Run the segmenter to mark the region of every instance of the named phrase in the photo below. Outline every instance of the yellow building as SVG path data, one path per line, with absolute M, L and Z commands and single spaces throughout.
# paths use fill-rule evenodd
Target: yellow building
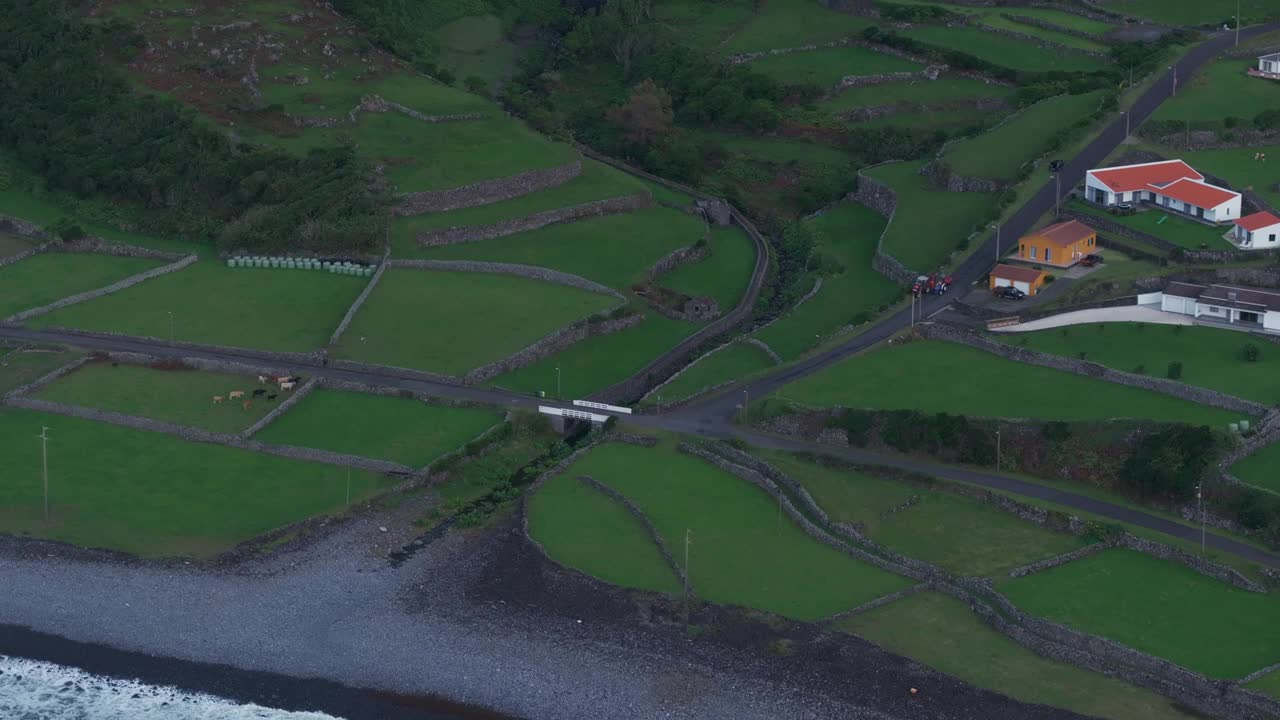
M 1064 268 L 1072 266 L 1088 255 L 1096 252 L 1097 235 L 1095 230 L 1075 219 L 1054 224 L 1033 232 L 1021 238 L 1018 247 L 1018 258 L 1024 261 Z

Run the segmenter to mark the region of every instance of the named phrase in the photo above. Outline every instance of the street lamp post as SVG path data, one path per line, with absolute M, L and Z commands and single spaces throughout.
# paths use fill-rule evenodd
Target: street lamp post
M 749 425 L 749 393 L 748 389 L 744 388 L 743 391 L 744 398 L 743 407 L 744 424 Z
M 1240 16 L 1241 12 L 1241 4 L 1240 0 L 1237 0 L 1236 26 L 1235 39 L 1235 45 L 1239 45 L 1241 18 Z
M 555 368 L 557 377 L 557 391 L 556 396 L 558 400 L 562 399 L 561 388 L 561 368 L 558 363 Z
M 996 230 L 995 251 L 995 261 L 997 265 L 1000 260 L 1001 230 L 1001 226 L 998 224 L 994 224 L 990 226 Z
M 1202 495 L 1202 484 L 1197 484 L 1196 489 L 1198 513 L 1200 515 L 1202 532 L 1201 533 L 1201 555 L 1205 555 L 1205 516 L 1203 508 Z
M 1172 72 L 1172 90 L 1171 95 L 1176 95 L 1177 87 L 1177 68 L 1176 64 L 1168 67 Z
M 1125 138 L 1127 139 L 1130 134 L 1130 114 L 1126 111 L 1121 111 L 1121 113 L 1125 118 L 1126 125 L 1125 126 Z
M 1001 433 L 998 428 L 996 432 L 997 440 L 997 465 L 996 467 L 998 473 L 1001 469 L 1002 462 L 1001 449 Z
M 47 432 L 50 428 L 42 426 L 42 433 L 39 437 L 42 441 L 43 494 L 43 512 L 44 522 L 47 527 L 50 523 L 49 500 L 49 487 L 47 453 L 47 443 L 48 439 Z
M 167 312 L 169 319 L 169 326 L 170 332 L 169 334 L 171 343 L 174 339 L 174 315 L 172 311 Z

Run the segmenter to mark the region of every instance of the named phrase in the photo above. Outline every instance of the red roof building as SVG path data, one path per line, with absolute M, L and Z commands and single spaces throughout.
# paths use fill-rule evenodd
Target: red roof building
M 1257 212 L 1239 219 L 1235 223 L 1232 237 L 1236 245 L 1242 249 L 1271 249 L 1280 248 L 1280 218 L 1268 212 Z
M 1179 159 L 1158 162 L 1091 170 L 1088 174 L 1114 192 L 1128 192 L 1147 189 L 1151 186 L 1162 186 L 1184 178 L 1203 180 L 1204 176 Z
M 1241 194 L 1206 182 L 1203 175 L 1179 159 L 1156 162 L 1096 169 L 1086 172 L 1084 196 L 1087 201 L 1106 206 L 1112 206 L 1122 203 L 1135 205 L 1145 202 L 1172 213 L 1185 215 L 1210 223 L 1232 222 L 1240 218 Z

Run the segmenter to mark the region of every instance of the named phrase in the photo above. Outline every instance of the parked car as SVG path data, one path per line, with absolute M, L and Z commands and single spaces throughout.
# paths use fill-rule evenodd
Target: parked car
M 916 279 L 911 289 L 912 294 L 917 297 L 926 292 L 929 281 L 929 277 L 924 275 L 920 275 Z
M 1098 254 L 1089 254 L 1082 259 L 1081 264 L 1086 267 L 1093 267 L 1104 263 L 1104 257 Z
M 1011 286 L 999 286 L 993 289 L 993 294 L 997 297 L 1014 300 L 1020 300 L 1026 298 L 1026 292 Z

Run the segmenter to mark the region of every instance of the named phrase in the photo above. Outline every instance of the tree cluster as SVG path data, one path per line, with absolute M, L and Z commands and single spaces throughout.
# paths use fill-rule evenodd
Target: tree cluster
M 113 68 L 98 59 L 110 49 L 127 49 L 140 41 L 126 24 L 86 24 L 61 0 L 0 0 L 7 21 L 0 25 L 0 135 L 0 148 L 42 178 L 50 189 L 78 197 L 103 199 L 137 208 L 146 228 L 247 250 L 356 250 L 372 248 L 380 237 L 385 199 L 375 188 L 370 169 L 356 159 L 353 149 L 342 147 L 314 151 L 302 158 L 277 151 L 234 145 L 228 137 L 169 99 L 135 93 Z

